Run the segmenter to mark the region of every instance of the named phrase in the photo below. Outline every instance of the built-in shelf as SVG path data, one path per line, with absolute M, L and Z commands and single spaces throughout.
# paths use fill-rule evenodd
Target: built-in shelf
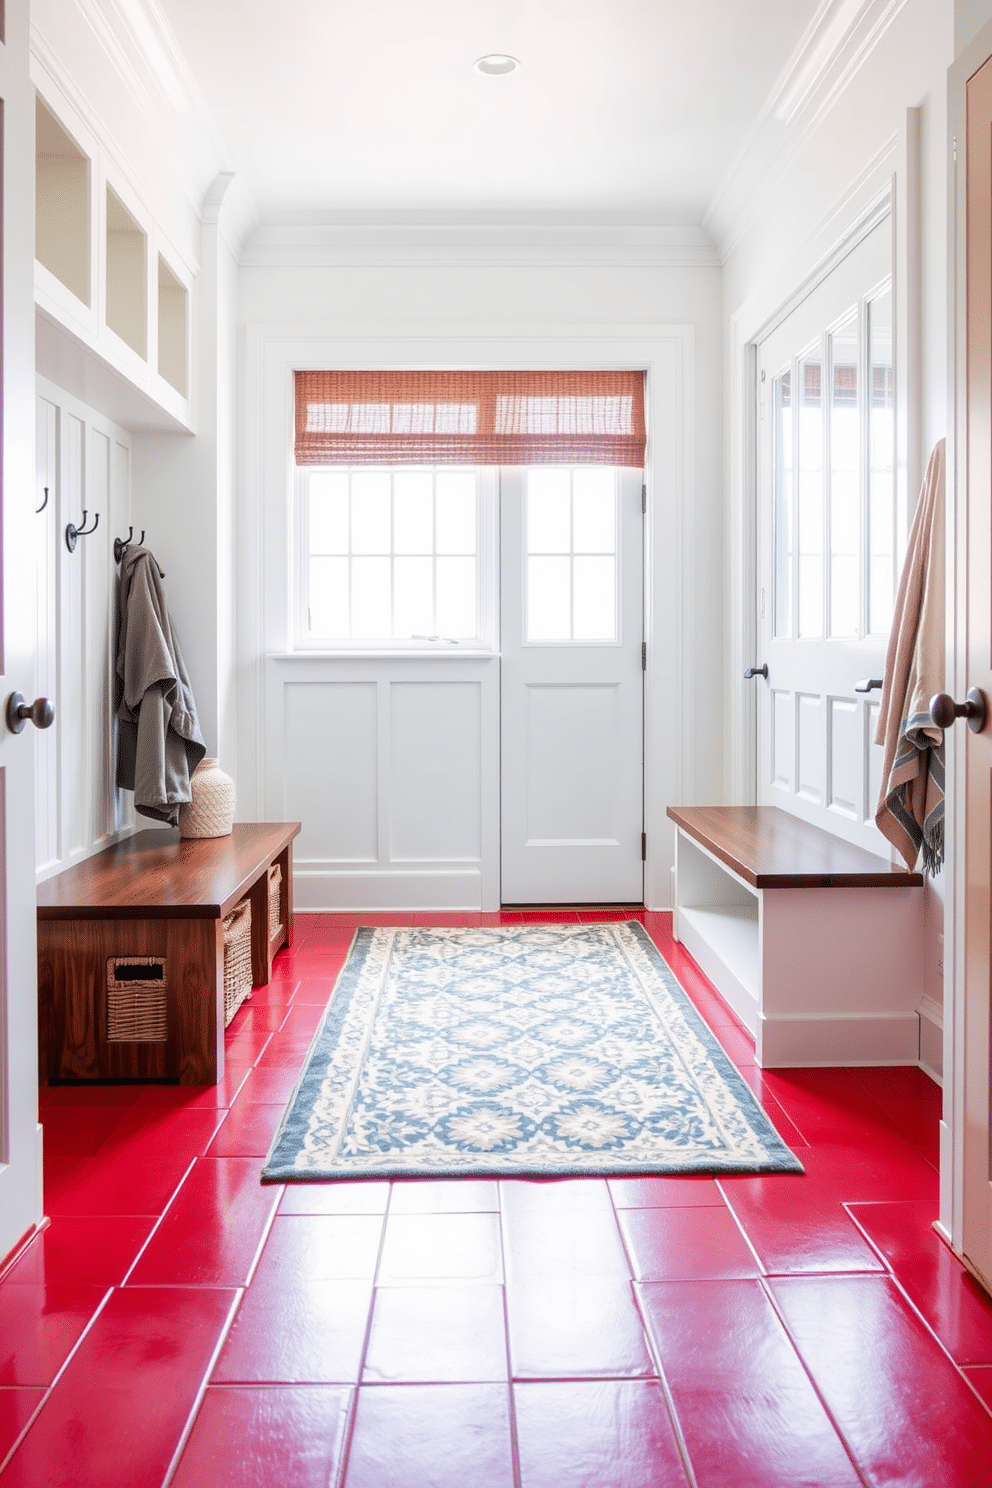
M 36 247 L 35 286 L 37 362 L 40 372 L 93 406 L 100 406 L 129 428 L 169 428 L 190 430 L 191 271 L 160 228 L 140 192 L 118 168 L 109 150 L 92 138 L 69 101 L 38 95 L 36 102 Z
M 147 235 L 109 184 L 106 189 L 106 325 L 140 356 L 146 359 L 148 342 L 147 267 Z
M 158 260 L 158 372 L 182 396 L 187 396 L 188 290 L 172 271 L 160 254 Z
M 91 220 L 90 161 L 39 98 L 36 102 L 36 194 L 35 251 L 37 260 L 86 307 L 91 304 Z

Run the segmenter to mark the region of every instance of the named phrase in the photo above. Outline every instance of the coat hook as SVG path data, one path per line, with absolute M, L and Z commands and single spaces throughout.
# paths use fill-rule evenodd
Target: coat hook
M 87 519 L 87 509 L 83 510 L 82 524 L 78 526 L 70 522 L 67 526 L 65 532 L 65 540 L 69 552 L 74 553 L 78 537 L 88 535 L 96 530 L 99 520 L 99 513 L 95 514 L 92 526 L 87 528 L 85 524 Z
M 41 513 L 47 506 L 49 498 L 49 486 L 44 486 L 44 499 L 41 505 L 35 509 L 36 514 Z
M 125 553 L 133 537 L 133 525 L 131 525 L 126 539 L 115 538 L 113 547 L 115 562 L 119 564 L 122 560 Z

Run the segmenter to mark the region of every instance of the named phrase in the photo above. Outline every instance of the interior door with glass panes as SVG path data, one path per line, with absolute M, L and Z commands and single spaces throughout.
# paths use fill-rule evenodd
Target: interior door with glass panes
M 888 847 L 874 825 L 882 752 L 873 742 L 897 575 L 897 546 L 890 217 L 884 218 L 759 346 L 759 665 L 768 669 L 741 685 L 758 688 L 759 803 L 777 805 L 887 857 Z
M 501 472 L 501 890 L 503 903 L 641 903 L 643 895 L 643 691 L 642 472 L 604 467 L 537 466 Z

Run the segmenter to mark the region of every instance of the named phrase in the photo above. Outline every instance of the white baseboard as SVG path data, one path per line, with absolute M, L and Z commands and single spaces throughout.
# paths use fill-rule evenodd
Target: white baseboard
M 943 1009 L 941 1005 L 929 997 L 924 996 L 919 1004 L 920 1022 L 920 1066 L 936 1083 L 943 1085 Z
M 311 870 L 293 866 L 294 910 L 299 912 L 342 911 L 479 911 L 482 906 L 482 873 L 480 869 L 427 871 L 423 870 Z
M 759 1014 L 756 1048 L 758 1063 L 764 1068 L 854 1066 L 918 1065 L 920 1049 L 920 1019 L 918 1013 L 844 1014 L 804 1013 L 769 1018 Z

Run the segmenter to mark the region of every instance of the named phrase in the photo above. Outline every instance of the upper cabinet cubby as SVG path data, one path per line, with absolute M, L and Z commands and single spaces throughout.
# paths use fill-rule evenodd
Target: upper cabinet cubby
M 108 150 L 95 140 L 71 107 L 39 93 L 36 102 L 36 247 L 35 302 L 41 318 L 38 335 L 38 369 L 59 383 L 93 402 L 97 385 L 116 418 L 130 427 L 192 428 L 190 395 L 191 273 L 154 219 L 154 202 L 135 189 Z
M 39 262 L 84 305 L 90 305 L 91 225 L 90 161 L 39 99 L 36 103 L 36 256 Z
M 187 396 L 188 292 L 160 254 L 158 260 L 158 372 L 180 395 Z
M 142 358 L 147 359 L 148 337 L 148 237 L 109 184 L 106 189 L 106 325 Z

